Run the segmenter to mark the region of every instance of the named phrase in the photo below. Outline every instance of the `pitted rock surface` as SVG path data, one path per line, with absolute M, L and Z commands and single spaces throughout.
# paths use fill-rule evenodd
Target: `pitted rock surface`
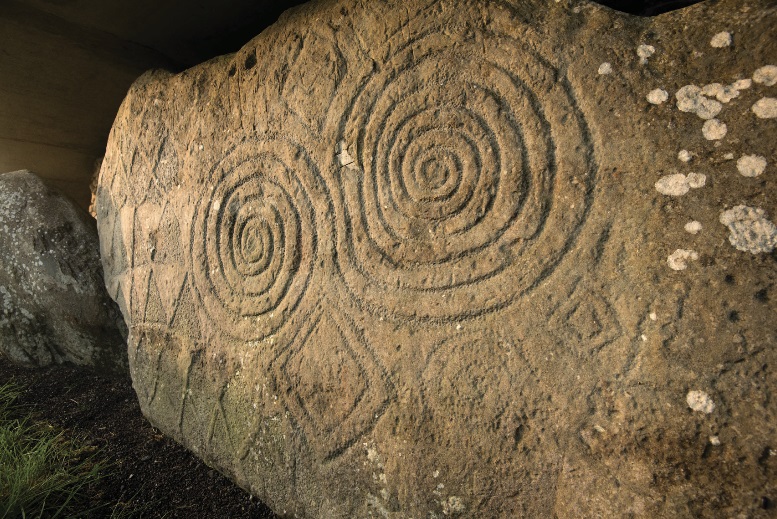
M 32 366 L 66 363 L 92 367 L 102 372 L 118 374 L 127 372 L 126 327 L 116 304 L 107 294 L 104 284 L 97 231 L 94 220 L 65 196 L 47 185 L 33 173 L 25 171 L 0 174 L 0 353 L 12 362 Z
M 287 517 L 671 517 L 766 516 L 777 499 L 776 353 L 774 228 L 776 143 L 774 121 L 756 116 L 750 108 L 777 93 L 761 76 L 777 54 L 777 12 L 771 2 L 734 0 L 703 4 L 651 19 L 630 17 L 584 2 L 422 0 L 366 3 L 346 0 L 317 2 L 296 9 L 237 52 L 176 75 L 151 71 L 136 82 L 123 104 L 113 128 L 98 187 L 97 211 L 107 286 L 130 324 L 130 372 L 147 418 Z M 767 161 L 760 176 L 740 175 L 736 159 L 756 155 Z M 723 224 L 725 211 L 742 206 L 759 217 Z

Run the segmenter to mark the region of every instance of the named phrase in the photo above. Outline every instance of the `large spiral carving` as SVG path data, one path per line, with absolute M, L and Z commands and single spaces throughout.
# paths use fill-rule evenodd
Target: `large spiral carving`
M 569 249 L 587 213 L 594 168 L 590 137 L 568 86 L 557 70 L 528 48 L 505 36 L 483 32 L 465 44 L 466 38 L 435 33 L 420 34 L 403 41 L 400 33 L 387 47 L 397 51 L 357 90 L 341 122 L 342 137 L 355 157 L 358 175 L 344 175 L 345 209 L 338 265 L 351 293 L 373 311 L 408 318 L 447 320 L 478 315 L 505 306 L 549 275 Z
M 245 340 L 259 340 L 276 332 L 296 309 L 307 288 L 317 248 L 315 211 L 311 201 L 311 192 L 323 189 L 318 173 L 306 153 L 295 145 L 279 140 L 243 144 L 228 154 L 212 173 L 211 193 L 203 196 L 196 212 L 191 238 L 191 256 L 194 284 L 205 309 L 215 325 L 228 335 Z

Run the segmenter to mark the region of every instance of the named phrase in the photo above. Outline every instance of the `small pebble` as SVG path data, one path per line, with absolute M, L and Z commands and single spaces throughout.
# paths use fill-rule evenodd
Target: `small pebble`
M 601 75 L 606 75 L 611 74 L 613 69 L 612 68 L 611 64 L 608 62 L 604 62 L 599 66 L 598 70 L 598 74 Z
M 710 436 L 709 440 L 711 445 L 715 446 L 719 446 L 721 444 L 720 440 L 718 436 Z
M 678 159 L 683 162 L 689 162 L 692 158 L 692 154 L 687 150 L 683 149 L 678 154 Z

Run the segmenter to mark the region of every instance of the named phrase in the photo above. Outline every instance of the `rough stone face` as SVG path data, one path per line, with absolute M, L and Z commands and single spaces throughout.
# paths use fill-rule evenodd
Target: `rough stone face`
M 28 171 L 18 171 L 0 175 L 0 354 L 19 364 L 38 366 L 67 362 L 95 368 L 108 373 L 127 373 L 126 328 L 117 307 L 105 291 L 96 225 L 93 220 L 70 200 Z
M 130 324 L 130 367 L 143 410 L 151 421 L 286 516 L 322 518 L 545 517 L 766 517 L 777 500 L 777 347 L 774 240 L 766 234 L 777 213 L 774 166 L 777 156 L 774 121 L 757 117 L 750 108 L 777 89 L 751 78 L 777 56 L 777 15 L 773 2 L 734 0 L 699 5 L 653 19 L 637 19 L 585 2 L 415 0 L 368 3 L 346 0 L 315 3 L 293 11 L 238 52 L 176 75 L 153 71 L 135 83 L 121 109 L 112 132 L 96 198 L 107 285 Z M 767 166 L 757 178 L 740 175 L 736 159 L 745 155 L 764 157 Z M 726 126 L 710 141 L 702 128 L 712 118 Z M 680 178 L 683 189 L 659 189 L 662 177 Z M 754 218 L 720 217 L 740 205 Z M 730 45 L 712 45 L 722 31 L 730 34 Z

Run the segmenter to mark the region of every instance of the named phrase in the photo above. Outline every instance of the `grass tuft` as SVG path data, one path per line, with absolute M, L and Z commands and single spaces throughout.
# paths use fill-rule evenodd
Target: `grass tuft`
M 95 457 L 95 449 L 66 438 L 62 432 L 47 424 L 35 422 L 20 412 L 16 402 L 21 390 L 13 382 L 0 386 L 0 519 L 29 518 L 85 517 L 95 510 L 84 510 L 88 501 L 83 494 L 84 488 L 100 479 L 103 466 Z

